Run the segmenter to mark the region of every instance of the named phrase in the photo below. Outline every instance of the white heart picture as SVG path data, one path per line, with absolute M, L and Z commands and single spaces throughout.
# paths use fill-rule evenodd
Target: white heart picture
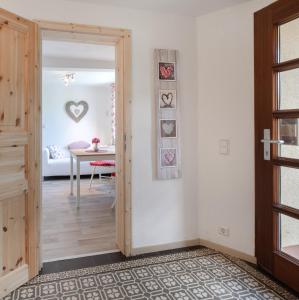
M 73 101 L 69 101 L 65 104 L 65 108 L 66 112 L 71 119 L 78 123 L 84 117 L 88 111 L 89 107 L 87 102 L 85 101 L 81 101 L 77 102 Z
M 161 137 L 164 138 L 176 138 L 176 120 L 172 120 L 164 119 L 162 120 L 161 121 Z
M 164 131 L 167 135 L 171 134 L 173 130 L 175 125 L 172 123 L 163 123 L 162 126 Z
M 159 106 L 161 110 L 168 109 L 176 109 L 176 90 L 160 90 L 159 93 Z

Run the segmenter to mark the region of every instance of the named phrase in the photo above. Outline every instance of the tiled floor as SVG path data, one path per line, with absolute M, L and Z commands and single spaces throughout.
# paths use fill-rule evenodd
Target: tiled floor
M 48 274 L 57 272 L 61 272 L 91 267 L 121 262 L 142 258 L 154 257 L 162 255 L 173 254 L 181 252 L 185 252 L 193 250 L 206 248 L 201 246 L 196 246 L 192 247 L 189 247 L 170 250 L 151 253 L 141 255 L 127 258 L 119 252 L 109 253 L 100 255 L 70 259 L 44 263 L 42 271 L 41 270 L 40 275 Z M 283 284 L 279 282 L 274 278 L 259 268 L 255 264 L 248 263 L 250 266 L 255 268 L 267 276 L 269 276 L 272 280 L 276 282 L 293 294 L 299 297 L 299 295 L 295 292 Z

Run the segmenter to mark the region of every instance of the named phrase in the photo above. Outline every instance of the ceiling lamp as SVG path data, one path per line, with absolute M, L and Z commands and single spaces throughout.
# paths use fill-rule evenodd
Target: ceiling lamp
M 70 83 L 74 81 L 75 77 L 75 73 L 66 73 L 63 78 L 64 82 L 64 84 L 66 87 L 70 85 Z

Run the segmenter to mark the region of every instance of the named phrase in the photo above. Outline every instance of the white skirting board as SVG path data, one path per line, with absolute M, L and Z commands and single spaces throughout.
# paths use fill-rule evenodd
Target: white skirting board
M 156 153 L 157 179 L 172 179 L 181 177 L 181 159 L 180 136 L 180 107 L 181 97 L 179 87 L 179 79 L 180 71 L 179 66 L 178 51 L 176 50 L 160 49 L 155 49 L 154 54 L 154 61 L 155 103 L 156 125 L 156 139 L 157 143 L 156 147 L 157 151 Z
M 205 240 L 199 239 L 195 239 L 191 240 L 186 240 L 172 243 L 155 245 L 151 246 L 142 247 L 134 248 L 132 250 L 132 254 L 133 256 L 150 253 L 169 250 L 187 247 L 196 246 L 203 246 L 229 255 L 246 261 L 251 263 L 256 264 L 256 257 L 245 253 L 219 244 Z

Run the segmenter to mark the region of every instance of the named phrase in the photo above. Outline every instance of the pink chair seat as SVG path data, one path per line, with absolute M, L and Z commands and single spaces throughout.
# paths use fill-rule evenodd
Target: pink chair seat
M 103 167 L 110 167 L 115 166 L 115 161 L 111 160 L 100 160 L 102 161 L 98 161 L 90 162 L 91 167 L 92 166 Z

